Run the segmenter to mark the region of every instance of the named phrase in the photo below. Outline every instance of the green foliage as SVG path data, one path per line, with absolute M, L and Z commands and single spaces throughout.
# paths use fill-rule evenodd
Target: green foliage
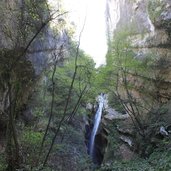
M 113 39 L 110 43 L 108 52 L 106 57 L 107 59 L 107 65 L 102 68 L 103 72 L 101 80 L 101 85 L 105 85 L 109 95 L 109 104 L 119 111 L 124 113 L 124 110 L 132 116 L 134 123 L 128 125 L 135 131 L 132 134 L 134 141 L 136 150 L 141 157 L 147 157 L 153 152 L 156 147 L 160 147 L 163 148 L 164 144 L 160 144 L 161 141 L 154 136 L 159 133 L 160 125 L 167 125 L 163 118 L 167 116 L 165 115 L 167 111 L 162 105 L 159 101 L 159 97 L 155 98 L 156 94 L 155 93 L 156 89 L 158 90 L 156 83 L 160 79 L 162 80 L 158 74 L 157 76 L 158 62 L 159 59 L 155 52 L 151 51 L 152 53 L 139 55 L 135 54 L 137 53 L 131 46 L 131 37 L 132 33 L 124 29 L 117 33 L 116 32 Z M 150 166 L 147 160 L 139 159 L 136 161 L 126 162 L 118 161 L 114 162 L 111 166 L 104 168 L 104 170 L 123 170 L 127 171 L 136 170 L 141 170 L 142 167 L 144 171 L 145 170 L 156 170 L 151 166 Z M 111 152 L 117 150 L 117 137 L 111 133 L 108 138 L 112 141 L 116 141 L 109 147 Z M 167 139 L 166 143 L 170 144 L 170 139 Z M 141 167 L 140 165 L 139 160 L 143 161 Z M 155 143 L 153 139 L 158 139 Z M 124 109 L 123 106 L 127 106 Z
M 34 111 L 34 115 L 38 117 L 42 117 L 44 114 L 44 110 L 43 109 L 39 107 L 35 107 Z
M 94 76 L 94 71 L 95 73 L 94 67 L 95 65 L 92 59 L 81 51 L 80 51 L 77 62 L 77 66 L 75 66 L 75 56 L 74 49 L 70 54 L 71 56 L 67 59 L 60 65 L 57 68 L 54 76 L 55 88 L 55 101 L 54 112 L 56 113 L 57 119 L 60 119 L 63 113 L 66 102 L 71 84 L 74 75 L 76 70 L 76 76 L 74 81 L 73 88 L 71 93 L 71 97 L 67 112 L 67 113 L 71 113 L 74 109 L 74 108 L 78 101 L 81 94 L 83 93 L 83 96 L 80 102 L 81 104 L 87 103 L 87 100 L 90 99 L 89 94 L 92 94 L 92 84 Z M 49 96 L 50 97 L 53 90 L 51 79 L 52 73 L 54 71 L 51 71 L 47 73 L 48 83 L 47 88 L 48 92 L 47 96 Z M 80 114 L 84 112 L 85 112 L 83 108 L 78 108 L 79 112 L 76 112 Z M 93 96 L 93 101 L 95 97 L 96 96 Z
M 19 47 L 23 47 L 27 46 L 28 42 L 42 25 L 42 24 L 46 22 L 49 16 L 49 9 L 46 0 L 38 0 L 36 1 L 26 0 L 21 2 L 15 1 L 7 3 L 6 1 L 1 2 L 0 9 L 0 19 L 3 24 L 1 26 L 1 34 L 3 38 L 4 42 L 8 42 L 10 47 L 11 48 Z M 40 33 L 37 37 L 39 37 Z
M 113 40 L 110 44 L 108 53 L 106 59 L 107 57 L 107 67 L 111 69 L 115 74 L 120 70 L 127 70 L 131 72 L 138 73 L 144 73 L 148 67 L 147 68 L 147 63 L 151 62 L 152 60 L 151 55 L 145 56 L 140 58 L 140 59 L 138 58 L 136 53 L 134 52 L 130 43 L 131 42 L 130 38 L 132 35 L 131 31 L 127 31 L 126 28 L 119 32 L 114 36 Z
M 107 165 L 102 166 L 102 168 L 98 171 L 170 171 L 171 169 L 171 151 L 169 150 L 167 151 L 157 151 L 151 154 L 149 158 L 148 159 L 144 159 L 138 158 L 134 160 L 128 161 L 126 161 L 118 160 L 114 162 Z
M 169 171 L 171 168 L 171 150 L 163 151 L 159 151 L 159 150 L 155 152 L 150 156 L 150 158 L 148 160 L 151 165 L 157 170 L 155 171 Z
M 97 95 L 102 92 L 106 93 L 109 92 L 109 84 L 110 86 L 113 82 L 112 83 L 112 78 L 110 74 L 109 75 L 110 70 L 111 69 L 105 66 L 102 66 L 98 68 L 95 74 L 95 78 L 93 82 L 93 86 L 94 90 Z
M 29 62 L 26 58 L 22 58 L 18 61 L 16 61 L 18 57 L 23 51 L 23 49 L 17 49 L 13 50 L 5 49 L 5 48 L 0 50 L 0 62 L 1 60 L 0 67 L 0 93 L 2 97 L 2 101 L 4 102 L 4 107 L 6 108 L 6 101 L 8 97 L 4 94 L 8 91 L 10 85 L 11 86 L 12 94 L 12 101 L 15 101 L 15 103 L 11 104 L 14 111 L 13 112 L 14 118 L 19 112 L 19 111 L 23 104 L 25 104 L 28 98 L 31 88 L 33 84 L 34 77 L 34 73 L 33 68 L 30 61 Z M 2 108 L 0 113 L 1 113 L 1 119 L 6 118 L 3 122 L 5 126 L 8 119 L 7 112 L 2 112 L 4 110 L 8 110 L 8 109 L 4 109 Z
M 19 109 L 23 103 L 26 104 L 28 96 L 23 101 L 23 96 L 29 92 L 29 87 L 32 91 L 31 87 L 33 80 L 34 72 L 31 63 L 22 56 L 25 52 L 25 46 L 33 36 L 48 19 L 49 15 L 48 5 L 45 0 L 39 0 L 35 1 L 28 0 L 22 1 L 19 6 L 22 10 L 18 9 L 18 4 L 14 4 L 14 8 L 12 7 L 9 11 L 8 21 L 3 24 L 6 33 L 5 38 L 10 37 L 12 46 L 18 47 L 22 46 L 24 48 L 11 50 L 5 49 L 0 52 L 0 61 L 1 59 L 0 69 L 0 88 L 2 88 L 2 92 L 9 91 L 6 85 L 10 81 L 12 88 L 16 94 L 12 99 L 12 103 L 18 107 L 13 115 L 15 119 L 15 113 L 19 113 L 17 109 Z M 19 143 L 21 148 L 22 164 L 24 170 L 34 170 L 33 168 L 36 164 L 37 160 L 44 156 L 38 156 L 39 152 L 39 148 L 43 137 L 43 132 L 39 132 L 37 129 L 42 131 L 47 122 L 47 116 L 50 112 L 50 108 L 52 88 L 51 76 L 53 71 L 48 74 L 48 88 L 46 84 L 43 91 L 39 89 L 35 89 L 41 92 L 35 101 L 29 109 L 33 109 L 33 115 L 37 117 L 38 126 L 33 123 L 31 127 L 25 128 L 22 127 L 22 130 L 16 130 L 19 135 Z M 59 121 L 64 110 L 68 93 L 72 80 L 75 67 L 74 54 L 70 56 L 69 60 L 67 60 L 58 67 L 55 76 L 55 106 L 53 112 L 57 115 L 54 115 L 53 121 L 55 120 Z M 78 58 L 76 78 L 72 92 L 71 98 L 68 109 L 67 115 L 72 112 L 82 91 L 86 87 L 84 97 L 81 103 L 86 103 L 86 99 L 90 98 L 85 94 L 90 90 L 92 78 L 94 70 L 94 62 L 85 54 L 81 51 Z M 65 157 L 65 145 L 56 144 L 55 149 L 59 154 L 63 153 L 63 157 Z M 78 140 L 80 131 L 75 131 L 69 127 L 71 135 L 75 135 L 74 139 Z M 63 125 L 60 132 L 65 134 L 68 125 Z M 47 139 L 52 138 L 54 132 L 52 132 L 50 127 Z M 4 166 L 2 160 L 0 158 L 0 171 Z M 12 25 L 16 29 L 13 29 L 8 25 L 11 19 Z M 55 125 L 51 124 L 53 131 L 55 130 L 56 122 Z M 79 113 L 84 113 L 83 109 L 79 109 Z M 80 165 L 87 162 L 82 159 Z M 7 15 L 4 9 L 3 17 Z M 53 169 L 47 168 L 43 170 L 51 170 Z M 81 157 L 80 152 L 77 158 Z M 72 143 L 68 148 L 68 149 L 72 147 Z M 15 36 L 15 35 L 17 35 L 17 40 Z M 10 46 L 9 49 L 13 49 Z M 39 120 L 41 120 L 41 126 Z M 50 142 L 46 142 L 45 145 Z M 45 111 L 47 115 L 45 116 Z M 14 65 L 14 67 L 10 66 Z M 83 140 L 83 136 L 81 140 Z
M 0 171 L 4 171 L 6 169 L 7 165 L 6 161 L 5 160 L 5 155 L 6 154 L 2 153 L 0 155 Z
M 150 59 L 149 57 L 145 57 L 142 59 L 138 59 L 132 48 L 130 44 L 130 37 L 133 33 L 126 28 L 123 28 L 121 31 L 116 33 L 113 39 L 109 44 L 109 49 L 106 58 L 107 62 L 106 66 L 99 68 L 98 75 L 100 81 L 98 82 L 102 89 L 105 89 L 109 94 L 109 104 L 110 104 L 115 107 L 120 111 L 123 111 L 123 108 L 119 101 L 115 95 L 115 93 L 119 83 L 121 83 L 121 79 L 125 79 L 122 77 L 127 77 L 130 73 L 133 74 L 138 75 L 138 74 L 142 75 L 146 75 L 148 71 L 147 63 L 149 64 L 151 60 Z M 128 83 L 128 87 L 131 88 L 135 86 L 130 83 Z
M 136 50 L 131 46 L 131 37 L 134 33 L 132 31 L 126 28 L 122 28 L 119 32 L 115 33 L 113 40 L 109 44 L 109 49 L 106 57 L 107 65 L 99 69 L 99 76 L 101 81 L 100 83 L 101 87 L 105 87 L 107 91 L 108 89 L 110 99 L 109 104 L 115 105 L 113 102 L 116 101 L 116 108 L 118 106 L 121 111 L 122 107 L 115 98 L 115 93 L 119 90 L 121 94 L 125 92 L 126 87 L 130 93 L 133 89 L 133 91 L 137 91 L 147 96 L 151 100 L 155 94 L 153 94 L 152 90 L 147 90 L 148 87 L 155 88 L 155 80 L 157 83 L 158 76 L 160 80 L 160 76 L 156 74 L 158 74 L 158 68 L 159 68 L 158 64 L 159 56 L 154 52 L 149 53 L 145 54 L 137 54 Z M 139 99 L 134 99 L 137 100 Z
M 36 162 L 43 156 L 39 156 L 39 148 L 43 137 L 43 133 L 37 132 L 33 130 L 30 128 L 23 130 L 21 135 L 20 140 L 22 148 L 23 153 L 22 158 L 23 156 L 23 163 L 26 170 L 27 170 L 28 167 L 28 170 L 32 167 L 36 165 L 37 164 Z
M 153 22 L 155 22 L 161 14 L 163 10 L 164 6 L 164 1 L 158 0 L 149 0 L 148 3 L 148 11 L 150 18 L 152 21 Z
M 125 111 L 124 109 L 123 106 L 119 100 L 117 96 L 114 95 L 114 93 L 109 93 L 108 99 L 109 103 L 109 106 L 113 108 L 120 113 L 123 113 L 124 115 Z
M 40 143 L 42 139 L 42 133 L 33 131 L 31 130 L 28 130 L 24 131 L 24 132 L 22 136 L 22 141 L 23 143 L 28 145 L 32 148 L 34 148 L 38 147 L 38 146 Z
M 46 0 L 39 0 L 35 1 L 27 0 L 23 2 L 23 6 L 21 11 L 21 15 L 20 13 L 19 16 L 22 21 L 21 36 L 23 36 L 23 39 L 25 39 L 29 37 L 33 34 L 35 34 L 38 28 L 40 28 L 43 23 L 48 19 L 49 15 L 49 9 Z
M 98 171 L 154 171 L 154 169 L 149 165 L 147 161 L 139 159 L 140 160 L 130 161 L 116 161 L 112 163 L 108 166 L 102 166 L 102 168 Z
M 31 171 L 29 170 L 36 171 L 41 171 L 39 170 L 44 171 L 56 171 L 51 168 L 47 166 L 43 167 L 42 166 L 42 165 L 37 166 L 39 167 L 30 167 L 30 165 L 25 165 L 24 167 L 24 171 Z

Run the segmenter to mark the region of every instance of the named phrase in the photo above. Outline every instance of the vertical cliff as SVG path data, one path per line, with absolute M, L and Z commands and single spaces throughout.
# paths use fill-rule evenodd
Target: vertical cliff
M 113 103 L 118 99 L 122 103 L 124 110 L 129 114 L 130 118 L 120 123 L 116 122 L 118 131 L 121 136 L 122 141 L 128 145 L 129 140 L 132 144 L 129 149 L 143 156 L 148 156 L 152 153 L 154 149 L 160 147 L 161 138 L 165 138 L 160 131 L 163 125 L 165 129 L 169 128 L 171 122 L 170 113 L 171 87 L 171 17 L 171 2 L 168 0 L 106 0 L 106 18 L 109 46 L 107 57 L 107 66 L 111 72 L 110 78 L 113 78 L 113 85 L 109 85 L 114 92 L 112 95 L 114 96 Z M 130 152 L 125 148 L 126 153 L 122 148 L 121 153 L 125 157 L 127 152 Z M 168 144 L 170 144 L 170 140 L 168 140 Z
M 134 53 L 134 57 L 138 60 L 142 60 L 148 56 L 152 57 L 154 62 L 153 65 L 154 67 L 149 74 L 149 78 L 153 83 L 153 87 L 152 92 L 153 90 L 159 99 L 163 102 L 170 100 L 171 95 L 171 91 L 170 87 L 171 83 L 171 40 L 170 34 L 171 26 L 171 11 L 170 13 L 171 6 L 171 2 L 168 0 L 157 1 L 149 0 L 123 0 L 119 1 L 115 0 L 107 0 L 106 21 L 107 21 L 108 31 L 110 39 L 111 39 L 119 32 L 127 30 L 129 33 L 127 40 L 129 39 L 130 45 Z

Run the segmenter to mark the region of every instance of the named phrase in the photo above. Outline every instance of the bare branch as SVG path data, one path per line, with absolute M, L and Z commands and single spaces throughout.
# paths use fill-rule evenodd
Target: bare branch
M 81 38 L 85 25 L 86 19 L 85 17 L 84 24 L 81 31 L 79 35 L 78 45 L 77 46 L 75 60 L 75 65 L 74 72 L 71 83 L 68 93 L 68 95 L 65 106 L 64 110 L 63 115 L 58 125 L 57 129 L 55 133 L 55 135 L 52 140 L 49 150 L 45 158 L 43 165 L 44 167 L 46 164 L 48 159 L 54 144 L 57 136 L 62 125 L 65 120 L 65 118 L 67 114 L 68 105 L 70 101 L 71 96 L 74 84 L 77 73 L 78 66 L 77 63 L 79 54 L 79 50 Z

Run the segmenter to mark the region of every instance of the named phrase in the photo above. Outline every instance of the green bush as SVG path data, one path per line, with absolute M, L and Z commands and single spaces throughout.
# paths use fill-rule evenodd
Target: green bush
M 43 137 L 42 133 L 38 132 L 34 132 L 33 130 L 26 130 L 28 131 L 24 131 L 22 138 L 22 142 L 28 145 L 34 147 L 32 146 L 37 147 L 39 145 L 42 139 L 42 135 Z
M 100 170 L 97 171 L 170 171 L 171 169 L 171 150 L 160 151 L 158 150 L 151 154 L 149 158 L 147 159 L 138 158 L 134 160 L 129 161 L 117 160 L 112 163 L 108 164 L 102 166 Z
M 22 153 L 23 159 L 23 164 L 25 169 L 29 171 L 31 167 L 33 167 L 37 165 L 38 158 L 39 159 L 41 158 L 39 157 L 43 157 L 38 155 L 39 153 L 39 151 L 40 147 L 39 149 L 43 136 L 43 134 L 39 132 L 35 132 L 32 130 L 24 130 L 20 140 L 22 148 L 23 154 Z M 29 169 L 27 168 L 28 166 L 29 168 Z

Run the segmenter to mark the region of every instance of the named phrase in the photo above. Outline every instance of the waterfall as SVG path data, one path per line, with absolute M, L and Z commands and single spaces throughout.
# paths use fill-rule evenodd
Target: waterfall
M 155 28 L 152 22 L 148 13 L 146 14 L 148 14 L 147 19 L 148 22 L 150 27 L 151 34 L 154 36 L 155 32 Z
M 97 133 L 100 122 L 101 121 L 102 111 L 104 104 L 104 96 L 102 93 L 99 97 L 98 102 L 99 100 L 99 106 L 97 111 L 95 115 L 94 122 L 93 130 L 92 130 L 90 142 L 90 156 L 93 157 L 94 149 L 94 145 L 96 133 Z

